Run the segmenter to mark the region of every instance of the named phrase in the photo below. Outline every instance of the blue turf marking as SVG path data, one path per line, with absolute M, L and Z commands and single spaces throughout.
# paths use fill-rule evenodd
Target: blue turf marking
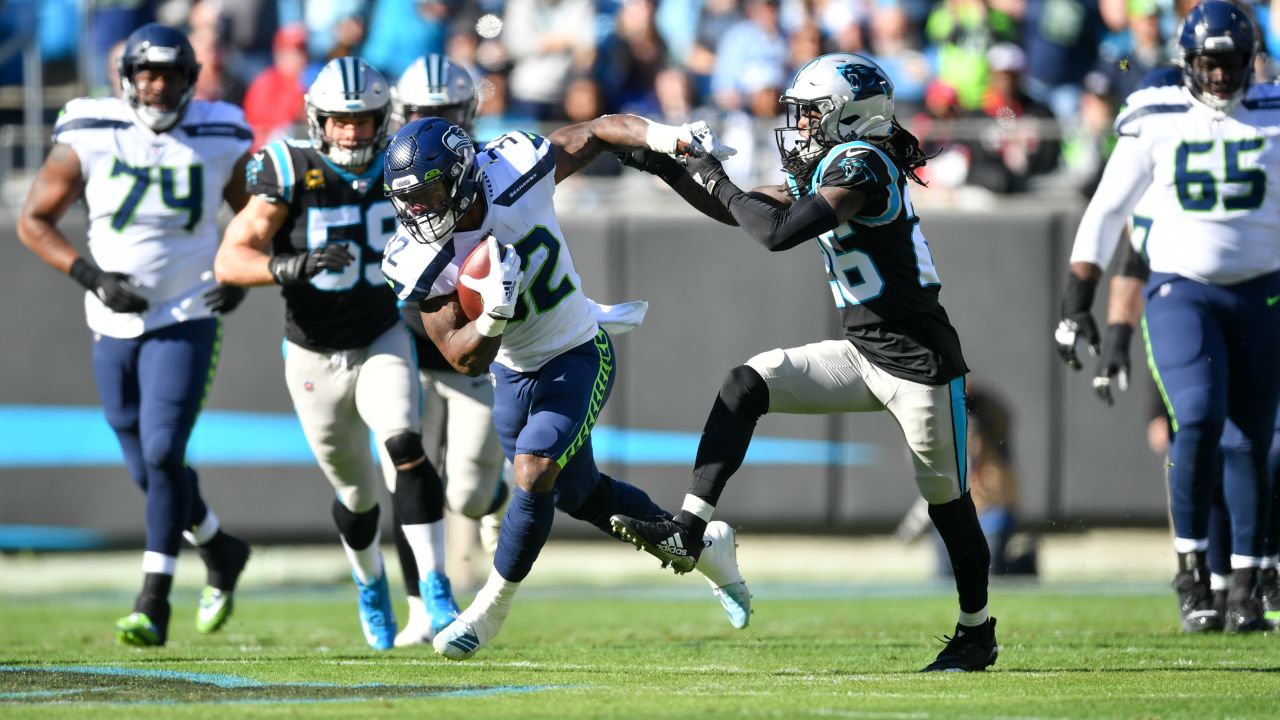
M 100 408 L 23 405 L 2 405 L 0 409 L 0 468 L 91 466 L 113 466 L 124 462 L 113 432 L 107 424 Z M 188 458 L 193 464 L 206 466 L 281 465 L 313 466 L 315 462 L 295 415 L 212 410 L 202 413 L 189 443 Z M 700 432 L 680 432 L 597 426 L 591 434 L 596 460 L 630 466 L 693 464 Z M 879 451 L 876 445 L 756 436 L 744 461 L 749 465 L 871 465 L 879 461 Z M 77 443 L 68 444 L 62 439 L 75 436 Z
M 231 675 L 211 673 L 196 673 L 167 670 L 129 668 L 114 666 L 63 666 L 0 666 L 0 672 L 17 672 L 21 671 L 104 675 L 126 677 L 135 677 L 185 681 L 228 689 L 269 687 L 271 684 Z M 289 683 L 276 683 L 284 686 Z

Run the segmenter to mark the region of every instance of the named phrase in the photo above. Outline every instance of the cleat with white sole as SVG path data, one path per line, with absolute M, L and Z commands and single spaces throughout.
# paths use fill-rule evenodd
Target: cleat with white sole
M 721 521 L 713 521 L 708 524 L 703 537 L 704 546 L 696 568 L 707 580 L 734 628 L 739 629 L 747 627 L 751 612 L 751 595 L 739 571 L 736 553 L 736 533 L 732 527 Z
M 498 634 L 505 620 L 510 606 L 492 606 L 486 611 L 474 611 L 474 603 L 447 627 L 436 634 L 432 644 L 436 652 L 451 660 L 461 661 L 473 657 L 478 651 Z

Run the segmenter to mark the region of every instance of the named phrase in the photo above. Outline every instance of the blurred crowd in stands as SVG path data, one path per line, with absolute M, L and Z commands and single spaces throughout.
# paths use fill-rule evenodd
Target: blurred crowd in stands
M 798 67 L 825 51 L 863 53 L 883 66 L 895 83 L 898 118 L 938 154 L 922 174 L 936 191 L 975 185 L 999 194 L 1020 193 L 1041 185 L 1090 191 L 1109 148 L 1113 113 L 1150 70 L 1168 63 L 1178 20 L 1194 0 L 0 0 L 0 37 L 13 30 L 22 9 L 35 7 L 47 66 L 63 62 L 92 95 L 110 92 L 112 49 L 134 28 L 153 19 L 187 29 L 202 66 L 197 96 L 242 104 L 259 142 L 298 131 L 306 85 L 327 59 L 349 54 L 362 56 L 394 81 L 415 57 L 441 51 L 473 72 L 482 98 L 475 134 L 482 140 L 513 128 L 547 127 L 611 112 L 635 112 L 671 123 L 705 118 L 740 152 L 725 165 L 745 185 L 781 180 L 772 129 L 780 124 L 778 96 Z M 1250 4 L 1270 51 L 1280 52 L 1280 43 L 1267 0 Z M 21 83 L 20 66 L 12 60 L 0 67 L 0 84 Z M 1272 79 L 1272 56 L 1263 52 L 1259 80 Z M 619 166 L 600 163 L 598 173 L 618 172 Z

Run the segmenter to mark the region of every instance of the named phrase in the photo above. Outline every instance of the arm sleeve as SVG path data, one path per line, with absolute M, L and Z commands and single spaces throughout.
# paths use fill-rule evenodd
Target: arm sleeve
M 833 229 L 839 225 L 839 220 L 834 210 L 821 195 L 816 193 L 806 196 L 787 206 L 782 206 L 762 193 L 742 191 L 726 179 L 715 186 L 716 197 L 726 206 L 735 220 L 752 238 L 772 252 L 784 251 Z
M 643 153 L 643 164 L 641 169 L 657 176 L 691 206 L 703 214 L 718 222 L 736 227 L 738 223 L 728 209 L 706 191 L 704 187 L 691 178 L 683 165 L 671 156 L 645 149 Z
M 1138 136 L 1121 136 L 1107 163 L 1100 182 L 1085 212 L 1077 231 L 1070 259 L 1071 263 L 1088 262 L 1105 269 L 1114 253 L 1129 215 L 1152 181 L 1152 168 L 1149 154 Z

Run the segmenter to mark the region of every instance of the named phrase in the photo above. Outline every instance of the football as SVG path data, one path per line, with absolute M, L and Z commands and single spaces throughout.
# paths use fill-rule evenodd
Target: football
M 488 251 L 488 245 L 487 240 L 481 242 L 467 255 L 459 269 L 459 281 L 457 287 L 458 299 L 464 313 L 469 320 L 474 320 L 484 312 L 484 305 L 480 294 L 462 283 L 462 276 L 468 276 L 474 279 L 482 279 L 490 273 L 490 265 Z M 500 253 L 506 251 L 500 247 Z

